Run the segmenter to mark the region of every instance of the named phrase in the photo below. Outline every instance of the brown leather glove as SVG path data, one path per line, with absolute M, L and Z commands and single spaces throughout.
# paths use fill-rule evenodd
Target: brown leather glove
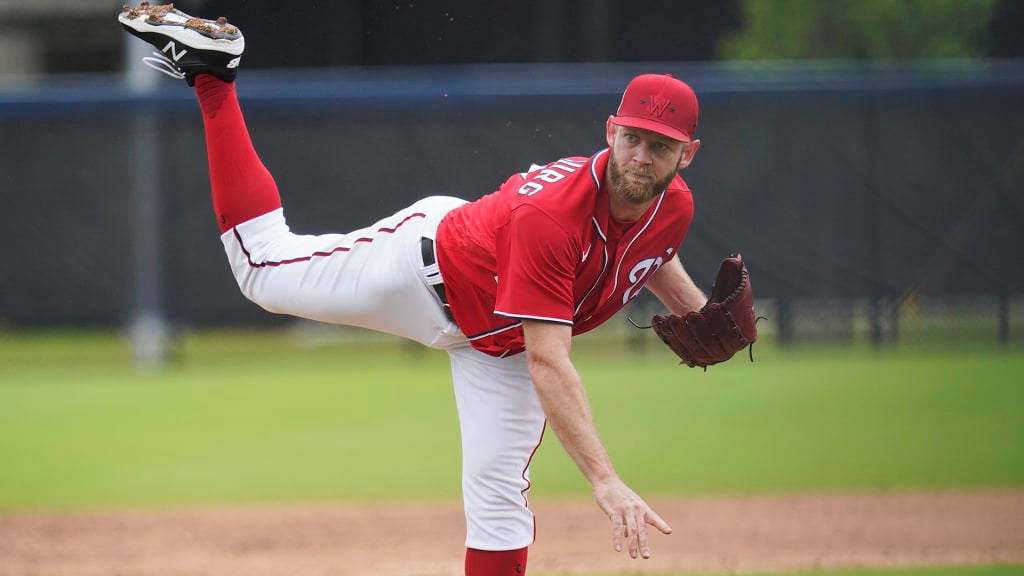
M 753 295 L 748 272 L 740 255 L 723 259 L 709 300 L 701 310 L 683 315 L 655 315 L 652 319 L 652 327 L 664 343 L 670 348 L 690 367 L 698 366 L 704 367 L 729 360 L 735 353 L 757 341 L 756 318 L 753 303 Z

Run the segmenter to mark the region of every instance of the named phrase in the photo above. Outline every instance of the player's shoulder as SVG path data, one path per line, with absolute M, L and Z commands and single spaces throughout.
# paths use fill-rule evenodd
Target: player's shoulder
M 529 197 L 535 196 L 547 187 L 555 188 L 559 186 L 547 186 L 558 184 L 564 186 L 589 173 L 588 168 L 592 159 L 587 157 L 572 156 L 559 159 L 542 164 L 532 163 L 526 171 L 519 173 L 512 178 L 517 178 L 522 183 L 517 193 Z
M 689 187 L 681 175 L 677 174 L 672 180 L 666 189 L 663 203 L 664 207 L 671 210 L 686 219 L 691 219 L 694 212 L 694 202 L 692 193 Z
M 589 223 L 594 210 L 598 184 L 590 175 L 591 157 L 570 156 L 542 164 L 534 164 L 525 171 L 510 178 L 503 191 L 509 204 L 512 220 L 518 222 L 544 222 L 574 236 Z
M 591 175 L 592 158 L 586 157 L 570 156 L 542 164 L 532 164 L 526 171 L 513 175 L 503 186 L 505 193 L 515 197 L 515 205 L 532 205 L 552 213 L 575 212 L 578 207 L 593 205 L 590 200 L 596 192 L 599 184 Z
M 677 173 L 675 177 L 670 182 L 666 190 L 667 193 L 678 201 L 682 201 L 692 203 L 692 193 L 690 188 L 681 175 Z
M 667 190 L 677 193 L 681 193 L 686 195 L 690 195 L 691 191 L 688 185 L 682 177 L 683 176 L 678 172 L 668 185 Z

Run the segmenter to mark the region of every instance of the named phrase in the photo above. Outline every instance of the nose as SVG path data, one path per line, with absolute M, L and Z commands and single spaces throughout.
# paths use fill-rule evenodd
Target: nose
M 648 165 L 653 163 L 653 155 L 649 145 L 646 143 L 642 143 L 635 147 L 633 160 L 638 163 L 644 165 Z

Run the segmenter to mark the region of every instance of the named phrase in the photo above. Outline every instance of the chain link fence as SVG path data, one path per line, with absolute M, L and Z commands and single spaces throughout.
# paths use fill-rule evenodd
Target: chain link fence
M 472 199 L 493 191 L 508 175 L 535 163 L 602 149 L 605 118 L 617 107 L 622 87 L 637 72 L 664 71 L 689 81 L 701 98 L 700 153 L 683 175 L 695 193 L 696 217 L 679 254 L 696 282 L 708 291 L 720 258 L 741 251 L 750 268 L 760 311 L 767 317 L 760 330 L 784 343 L 865 339 L 881 344 L 911 338 L 958 338 L 1020 343 L 1024 259 L 1024 63 L 1009 61 L 874 65 L 773 64 L 525 65 L 258 72 L 244 74 L 237 86 L 256 148 L 278 182 L 292 228 L 305 234 L 352 230 L 427 195 L 442 194 Z M 96 76 L 0 90 L 0 169 L 4 207 L 0 212 L 0 323 L 13 328 L 60 325 L 127 325 L 146 282 L 135 273 L 145 230 L 133 225 L 139 177 L 157 186 L 161 225 L 157 237 L 160 311 L 174 328 L 220 325 L 281 326 L 293 321 L 267 314 L 241 297 L 227 268 L 210 206 L 201 119 L 190 90 L 170 82 L 149 95 L 132 94 L 121 77 Z M 138 130 L 146 130 L 154 149 L 139 151 Z M 637 318 L 651 312 L 653 300 L 641 300 Z

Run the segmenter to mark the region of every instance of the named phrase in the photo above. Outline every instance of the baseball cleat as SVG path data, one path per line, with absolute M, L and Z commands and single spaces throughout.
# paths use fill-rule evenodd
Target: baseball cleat
M 158 51 L 152 56 L 143 58 L 144 63 L 157 70 L 176 78 L 184 78 L 190 86 L 194 85 L 195 75 L 207 73 L 229 82 L 233 81 L 244 49 L 244 38 L 240 30 L 222 17 L 214 21 L 193 17 L 174 8 L 174 4 L 156 5 L 143 2 L 138 7 L 124 6 L 118 17 L 120 24 L 130 33 L 156 47 Z

